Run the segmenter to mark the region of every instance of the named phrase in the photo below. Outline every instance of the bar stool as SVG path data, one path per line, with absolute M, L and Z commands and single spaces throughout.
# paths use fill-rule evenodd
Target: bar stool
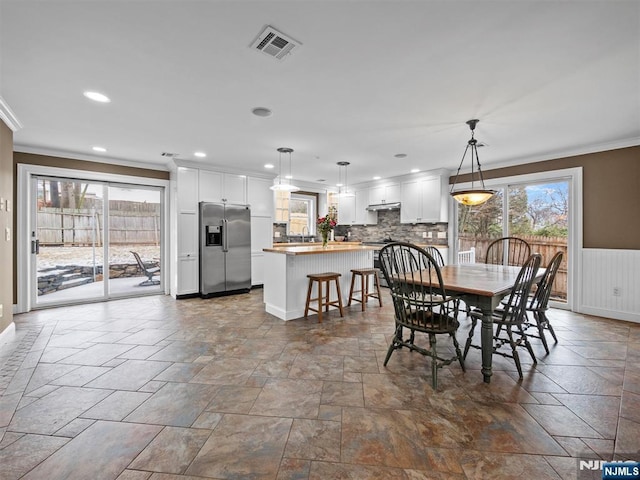
M 304 317 L 306 318 L 310 310 L 318 313 L 318 321 L 322 324 L 322 316 L 323 308 L 328 312 L 331 305 L 335 306 L 339 309 L 341 318 L 343 315 L 343 309 L 341 292 L 339 280 L 341 273 L 329 272 L 316 274 L 308 274 L 309 282 L 305 310 Z M 335 282 L 337 293 L 337 300 L 330 301 L 330 288 L 331 282 Z M 311 298 L 313 285 L 316 281 L 318 285 L 318 296 L 315 298 Z M 311 302 L 317 300 L 318 304 L 317 309 L 310 306 Z M 322 289 L 324 283 L 325 287 L 325 296 Z
M 351 269 L 352 276 L 348 304 L 349 307 L 353 301 L 362 303 L 362 311 L 365 311 L 365 305 L 369 297 L 378 299 L 380 308 L 382 304 L 380 288 L 379 271 L 377 268 L 372 268 L 368 269 Z M 361 290 L 354 290 L 356 276 L 360 276 Z M 376 291 L 372 292 L 369 292 L 369 277 L 373 276 L 373 285 Z M 354 293 L 361 293 L 360 299 L 354 297 Z

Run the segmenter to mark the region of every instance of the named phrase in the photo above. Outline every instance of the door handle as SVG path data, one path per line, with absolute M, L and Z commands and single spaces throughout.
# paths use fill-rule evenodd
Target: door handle
M 39 254 L 39 240 L 35 239 L 37 240 L 32 240 L 31 245 L 31 253 L 34 254 Z
M 223 251 L 226 252 L 228 251 L 228 221 L 227 219 L 223 219 L 223 227 L 224 225 L 223 234 Z

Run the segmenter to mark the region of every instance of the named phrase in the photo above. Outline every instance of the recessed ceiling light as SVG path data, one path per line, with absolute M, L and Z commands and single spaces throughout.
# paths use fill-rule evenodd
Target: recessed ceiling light
M 93 146 L 92 149 L 93 150 L 97 152 L 103 153 L 107 151 L 107 149 L 103 147 L 97 146 Z
M 374 175 L 373 180 L 379 180 L 382 178 L 379 176 L 375 176 Z
M 198 152 L 193 153 L 195 154 L 193 155 L 200 158 L 203 158 L 207 156 L 206 153 L 198 151 Z
M 264 168 L 269 169 L 273 169 L 275 165 L 268 163 L 264 165 Z
M 257 107 L 252 110 L 253 114 L 260 117 L 268 117 L 272 115 L 272 111 L 269 109 L 265 107 Z
M 107 103 L 111 102 L 110 98 L 103 94 L 98 92 L 89 91 L 85 91 L 84 93 L 83 91 L 84 96 L 94 101 L 102 103 Z
M 411 173 L 418 173 L 420 170 L 416 168 L 412 169 L 411 168 Z
M 399 153 L 394 155 L 395 158 L 406 158 L 407 156 L 408 155 L 403 153 Z

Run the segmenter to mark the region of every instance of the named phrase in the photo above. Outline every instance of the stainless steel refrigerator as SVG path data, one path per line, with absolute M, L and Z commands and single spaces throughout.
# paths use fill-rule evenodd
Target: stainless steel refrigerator
M 249 205 L 233 205 L 204 202 L 200 202 L 199 209 L 200 243 L 200 293 L 202 297 L 249 290 L 251 286 L 251 233 L 250 210 Z

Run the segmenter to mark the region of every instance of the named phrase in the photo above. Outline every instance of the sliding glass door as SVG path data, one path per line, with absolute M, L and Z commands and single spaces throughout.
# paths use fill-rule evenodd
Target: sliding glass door
M 457 250 L 459 257 L 465 261 L 475 257 L 475 262 L 484 262 L 487 246 L 498 237 L 513 236 L 522 238 L 530 244 L 532 253 L 536 252 L 542 254 L 542 265 L 546 266 L 557 251 L 563 252 L 564 258 L 554 284 L 552 300 L 560 304 L 569 302 L 568 271 L 570 236 L 570 179 L 558 178 L 522 183 L 511 183 L 490 186 L 499 192 L 483 205 L 473 207 L 457 205 Z
M 94 301 L 117 297 L 159 293 L 163 291 L 161 265 L 162 188 L 131 185 L 123 185 L 69 178 L 39 176 L 34 175 L 31 180 L 33 193 L 31 223 L 31 261 L 32 306 L 50 306 Z

